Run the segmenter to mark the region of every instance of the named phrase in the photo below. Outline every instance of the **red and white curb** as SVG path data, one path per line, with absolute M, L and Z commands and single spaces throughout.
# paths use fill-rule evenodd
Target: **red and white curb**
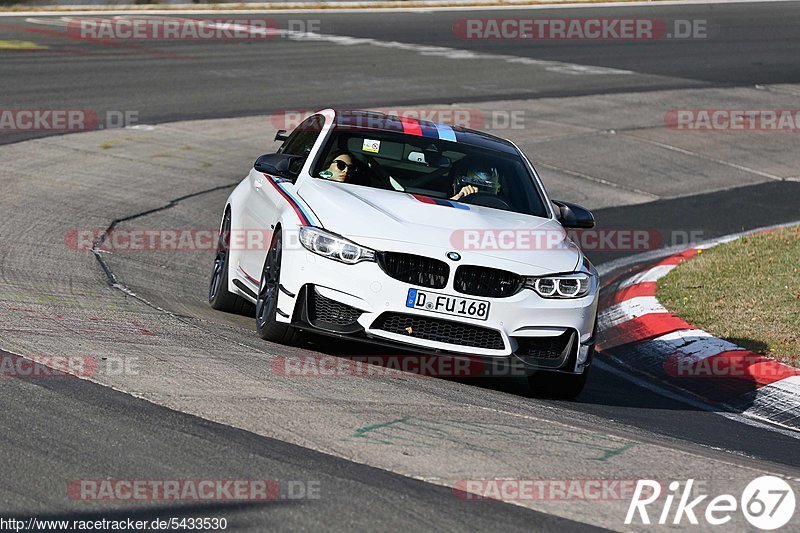
M 656 298 L 657 282 L 679 264 L 694 257 L 700 251 L 740 237 L 738 235 L 721 239 L 674 254 L 617 283 L 615 289 L 606 292 L 601 302 L 602 310 L 598 319 L 598 350 L 624 362 L 629 367 L 689 392 L 715 404 L 724 406 L 745 416 L 800 431 L 800 369 L 794 368 L 716 337 L 671 314 Z

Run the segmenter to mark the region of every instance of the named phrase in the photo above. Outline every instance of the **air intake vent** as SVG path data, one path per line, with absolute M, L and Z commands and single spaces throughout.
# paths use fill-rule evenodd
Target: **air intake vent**
M 573 330 L 569 330 L 558 336 L 550 337 L 515 337 L 518 343 L 518 347 L 514 354 L 522 357 L 525 360 L 540 367 L 553 368 L 559 368 L 563 366 L 576 351 L 577 343 L 577 333 Z
M 326 325 L 347 326 L 355 323 L 362 313 L 362 311 L 347 305 L 325 297 L 320 294 L 315 290 L 313 290 L 309 299 L 309 321 L 314 325 L 321 327 L 325 327 Z
M 440 319 L 414 315 L 387 312 L 379 316 L 372 325 L 372 329 L 377 329 L 409 337 L 463 346 L 494 350 L 503 350 L 505 346 L 502 336 L 498 331 L 487 328 Z

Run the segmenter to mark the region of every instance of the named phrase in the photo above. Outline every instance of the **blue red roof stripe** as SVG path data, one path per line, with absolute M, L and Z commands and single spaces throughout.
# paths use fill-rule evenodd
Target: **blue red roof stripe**
M 421 120 L 416 120 L 423 137 L 442 140 L 451 142 L 455 142 L 514 155 L 518 155 L 517 151 L 510 141 L 495 136 L 487 133 L 459 126 L 453 126 Z M 405 133 L 404 124 L 399 117 L 378 112 L 358 110 L 337 110 L 335 121 L 337 127 L 343 129 L 370 130 L 401 133 Z M 437 130 L 436 137 L 432 133 L 433 129 Z
M 437 124 L 438 132 L 439 139 L 448 141 L 453 142 L 457 142 L 456 134 L 452 127 L 445 124 Z
M 422 131 L 420 126 L 420 122 L 415 119 L 409 118 L 400 117 L 400 121 L 402 124 L 404 133 L 409 135 L 422 136 Z
M 424 121 L 420 121 L 420 127 L 422 136 L 428 138 L 437 139 L 441 138 L 439 134 L 439 129 L 442 125 L 430 122 Z

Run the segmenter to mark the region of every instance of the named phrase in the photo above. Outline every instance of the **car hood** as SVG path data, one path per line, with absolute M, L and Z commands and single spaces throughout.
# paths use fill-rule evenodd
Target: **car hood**
M 366 246 L 380 250 L 391 250 L 443 258 L 448 251 L 457 251 L 462 257 L 464 264 L 476 264 L 509 270 L 525 275 L 540 275 L 548 273 L 574 271 L 582 259 L 582 253 L 568 238 L 563 228 L 556 220 L 472 205 L 460 204 L 464 208 L 452 207 L 456 202 L 440 201 L 441 205 L 428 203 L 412 194 L 314 179 L 305 181 L 298 187 L 298 194 L 310 207 L 326 229 Z

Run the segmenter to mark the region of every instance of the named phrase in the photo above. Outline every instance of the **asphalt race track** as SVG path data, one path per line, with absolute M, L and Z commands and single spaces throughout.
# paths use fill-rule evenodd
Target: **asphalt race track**
M 577 41 L 471 40 L 455 37 L 452 27 L 459 19 L 491 17 L 491 11 L 368 13 L 316 13 L 249 15 L 229 15 L 233 18 L 271 19 L 281 28 L 289 28 L 289 20 L 323 35 L 347 36 L 500 55 L 623 70 L 633 74 L 579 76 L 550 69 L 500 61 L 495 58 L 451 60 L 445 51 L 404 50 L 374 46 L 329 46 L 328 42 L 282 39 L 213 41 L 166 41 L 105 44 L 64 37 L 66 24 L 57 17 L 0 17 L 2 39 L 30 41 L 49 47 L 49 51 L 4 52 L 1 70 L 4 105 L 10 108 L 33 108 L 56 101 L 71 109 L 138 111 L 140 123 L 156 123 L 188 119 L 259 115 L 286 109 L 411 105 L 660 90 L 674 88 L 692 88 L 797 83 L 799 77 L 797 29 L 800 7 L 794 2 L 751 4 L 601 8 L 547 11 L 549 17 L 598 17 L 608 13 L 621 18 L 646 17 L 662 19 L 670 24 L 675 20 L 707 20 L 706 39 L 626 41 Z M 501 17 L 525 17 L 525 11 L 506 10 Z
M 74 133 L 0 130 L 0 355 L 5 366 L 23 357 L 86 356 L 100 363 L 86 380 L 64 375 L 0 380 L 0 518 L 112 518 L 225 517 L 232 529 L 435 530 L 631 530 L 623 522 L 630 497 L 605 500 L 554 498 L 472 502 L 452 488 L 470 479 L 513 478 L 548 480 L 700 480 L 709 494 L 734 493 L 759 475 L 778 474 L 800 488 L 800 434 L 738 415 L 704 409 L 642 376 L 631 376 L 600 354 L 585 392 L 574 403 L 533 398 L 519 379 L 441 379 L 410 376 L 292 377 L 278 371 L 280 361 L 297 355 L 383 353 L 318 338 L 293 349 L 259 341 L 251 317 L 214 312 L 204 301 L 214 250 L 100 253 L 100 258 L 74 246 L 75 231 L 107 229 L 215 229 L 224 200 L 258 155 L 274 150 L 273 135 L 297 111 L 331 106 L 466 112 L 492 132 L 514 140 L 537 166 L 551 196 L 591 207 L 601 229 L 645 230 L 659 236 L 649 250 L 800 220 L 800 145 L 795 132 L 755 131 L 692 132 L 669 127 L 667 116 L 680 109 L 796 109 L 800 90 L 800 2 L 546 9 L 547 17 L 608 17 L 707 20 L 707 38 L 682 40 L 586 41 L 464 40 L 451 30 L 458 19 L 545 16 L 534 10 L 271 13 L 245 16 L 272 18 L 282 29 L 301 20 L 315 29 L 315 35 L 288 34 L 272 40 L 95 42 L 68 35 L 66 19 L 48 15 L 0 16 L 0 109 L 88 109 L 103 120 L 116 111 L 133 118 L 127 126 Z M 68 493 L 71 480 L 277 479 L 284 497 L 292 484 L 319 488 L 318 496 L 263 502 L 83 501 Z M 587 254 L 608 279 L 636 263 L 639 249 L 590 249 Z M 745 532 L 749 524 L 739 515 L 726 528 Z

